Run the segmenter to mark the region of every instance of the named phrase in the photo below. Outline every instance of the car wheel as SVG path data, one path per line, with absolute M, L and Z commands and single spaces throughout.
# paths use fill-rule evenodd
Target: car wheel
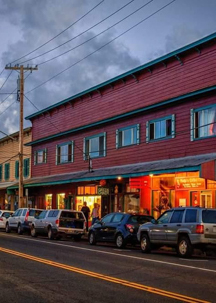
M 122 235 L 120 234 L 119 233 L 116 237 L 116 238 L 115 242 L 117 247 L 120 248 L 126 247 L 125 246 L 125 241 Z
M 10 233 L 11 231 L 10 226 L 9 228 L 9 223 L 6 223 L 6 225 L 5 229 L 6 233 Z
M 89 244 L 92 245 L 96 245 L 96 237 L 94 232 L 91 232 L 89 235 Z
M 140 245 L 141 249 L 142 252 L 145 253 L 149 253 L 151 250 L 151 246 L 149 238 L 147 234 L 143 234 L 141 237 Z
M 17 232 L 20 236 L 23 232 L 22 229 L 21 224 L 18 224 Z
M 37 235 L 36 230 L 34 226 L 32 226 L 31 229 L 31 236 L 33 237 L 37 237 Z
M 51 241 L 52 239 L 53 241 L 54 237 L 53 231 L 51 227 L 49 227 L 48 232 L 48 237 Z
M 177 252 L 179 256 L 183 258 L 187 258 L 191 257 L 191 256 L 193 252 L 193 246 L 192 246 L 190 241 L 188 237 L 187 236 L 184 236 L 180 237 L 180 238 L 178 242 L 177 251 Z

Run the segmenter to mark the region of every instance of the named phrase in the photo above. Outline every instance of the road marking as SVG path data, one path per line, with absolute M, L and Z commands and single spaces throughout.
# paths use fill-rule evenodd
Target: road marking
M 1 252 L 13 255 L 33 261 L 45 264 L 51 266 L 63 269 L 70 271 L 87 276 L 95 278 L 113 283 L 119 284 L 123 286 L 129 287 L 156 294 L 161 296 L 173 298 L 184 302 L 195 303 L 211 303 L 208 301 L 202 300 L 187 296 L 167 291 L 153 287 L 148 286 L 113 277 L 86 270 L 68 265 L 45 259 L 22 253 L 12 250 L 1 247 L 0 248 Z
M 144 257 L 139 257 L 122 254 L 119 254 L 112 252 L 103 251 L 95 249 L 87 248 L 80 247 L 71 245 L 64 244 L 48 241 L 37 240 L 32 238 L 26 237 L 15 236 L 11 236 L 11 237 L 16 238 L 22 240 L 32 241 L 41 243 L 45 243 L 49 245 L 53 245 L 58 246 L 65 247 L 78 250 L 81 250 L 93 252 L 101 254 L 105 254 L 110 255 L 117 256 L 121 258 L 125 258 L 139 260 L 143 262 L 149 262 L 162 264 L 185 268 L 198 270 L 212 273 L 216 273 L 216 270 L 213 269 L 201 268 L 193 266 L 168 262 L 152 259 L 151 259 Z M 1 235 L 9 237 L 8 236 L 7 234 L 2 234 Z

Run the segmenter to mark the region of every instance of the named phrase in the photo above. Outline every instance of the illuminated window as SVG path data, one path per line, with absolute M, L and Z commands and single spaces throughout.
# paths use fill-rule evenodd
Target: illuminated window
M 64 209 L 65 207 L 65 193 L 59 193 L 61 194 L 57 194 L 57 208 L 60 209 Z
M 46 209 L 51 209 L 52 207 L 52 194 L 48 194 L 46 195 L 45 196 L 45 205 Z

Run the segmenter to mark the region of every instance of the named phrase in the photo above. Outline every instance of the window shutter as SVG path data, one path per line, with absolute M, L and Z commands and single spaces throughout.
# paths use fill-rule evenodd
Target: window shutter
M 172 115 L 171 124 L 171 132 L 172 138 L 175 138 L 175 114 Z
M 106 132 L 104 132 L 104 154 L 103 154 L 105 158 L 106 154 Z
M 71 144 L 71 162 L 74 162 L 74 141 L 72 141 Z
M 45 148 L 44 153 L 44 162 L 47 163 L 47 148 Z
M 86 140 L 84 137 L 83 142 L 83 160 L 86 160 L 87 159 L 86 148 Z
M 56 166 L 58 163 L 58 144 L 56 147 Z
M 34 165 L 38 164 L 37 163 L 37 153 L 38 152 L 34 151 Z
M 150 142 L 149 141 L 149 123 L 147 120 L 146 125 L 146 143 Z
M 139 145 L 140 141 L 140 124 L 137 124 L 137 129 L 136 127 L 137 135 L 137 145 Z
M 15 178 L 18 179 L 19 177 L 19 161 L 16 161 L 15 164 Z
M 25 159 L 24 160 L 24 164 L 23 175 L 25 178 L 29 176 L 29 158 Z
M 190 111 L 190 140 L 193 141 L 194 139 L 194 111 L 192 108 Z
M 116 149 L 118 149 L 119 145 L 119 130 L 116 130 Z
M 2 165 L 0 165 L 0 180 L 2 180 Z

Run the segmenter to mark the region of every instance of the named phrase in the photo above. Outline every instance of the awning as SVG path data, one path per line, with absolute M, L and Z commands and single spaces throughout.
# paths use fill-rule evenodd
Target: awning
M 7 189 L 7 188 L 16 184 L 18 183 L 16 182 L 4 182 L 0 183 L 0 190 Z
M 133 164 L 128 165 L 118 166 L 96 169 L 91 172 L 87 171 L 82 171 L 58 175 L 54 175 L 50 176 L 33 178 L 24 181 L 24 188 L 51 185 L 64 184 L 85 181 L 91 181 L 103 179 L 114 179 L 120 176 L 124 178 L 143 176 L 151 174 L 159 174 L 181 172 L 195 171 L 199 171 L 201 177 L 208 178 L 214 180 L 216 180 L 215 162 L 216 158 L 216 153 L 207 154 L 168 159 L 148 162 L 144 162 Z M 17 188 L 19 184 L 11 186 L 10 185 L 10 189 Z M 208 172 L 208 166 L 210 170 L 209 172 L 211 176 L 207 176 Z

